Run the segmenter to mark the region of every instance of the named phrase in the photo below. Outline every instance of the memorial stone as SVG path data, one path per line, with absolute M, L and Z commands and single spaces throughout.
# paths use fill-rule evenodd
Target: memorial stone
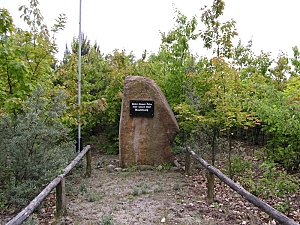
M 124 95 L 122 100 L 122 104 L 119 131 L 119 159 L 120 167 L 127 167 L 133 165 L 158 165 L 162 163 L 174 163 L 174 158 L 172 152 L 172 144 L 175 137 L 179 131 L 179 126 L 169 105 L 165 97 L 160 89 L 153 80 L 140 76 L 130 76 L 125 78 L 124 89 Z

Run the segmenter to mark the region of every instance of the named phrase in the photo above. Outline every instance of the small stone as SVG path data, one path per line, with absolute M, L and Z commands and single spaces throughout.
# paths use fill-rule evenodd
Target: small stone
M 107 169 L 108 172 L 112 172 L 116 167 L 114 165 L 110 164 L 109 164 L 106 169 Z
M 161 223 L 165 223 L 166 219 L 164 216 L 161 220 Z
M 117 167 L 113 169 L 117 172 L 123 171 L 122 170 L 122 168 L 118 167 Z
M 174 160 L 174 165 L 179 168 L 181 167 L 181 166 L 177 160 Z
M 65 221 L 69 221 L 72 222 L 72 221 L 68 216 L 67 218 L 66 216 Z
M 117 167 L 119 164 L 119 160 L 118 159 L 114 159 L 110 162 Z
M 159 171 L 163 169 L 162 165 L 160 165 L 157 167 L 157 171 L 158 169 Z

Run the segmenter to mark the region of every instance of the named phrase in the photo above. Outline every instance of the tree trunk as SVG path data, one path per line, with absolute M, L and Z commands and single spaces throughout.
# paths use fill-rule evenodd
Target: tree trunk
M 227 134 L 228 146 L 229 150 L 228 148 L 228 164 L 229 176 L 231 180 L 233 177 L 232 167 L 231 156 L 232 147 L 231 136 L 230 131 L 231 133 L 231 131 L 230 127 L 228 131 L 227 129 Z
M 207 186 L 208 190 L 207 195 L 208 202 L 212 203 L 214 200 L 214 174 L 209 171 L 207 175 L 207 181 L 208 179 Z M 217 129 L 215 124 L 213 130 L 213 135 L 211 144 L 212 150 L 212 158 L 211 160 L 213 166 L 215 163 L 215 142 L 217 133 Z

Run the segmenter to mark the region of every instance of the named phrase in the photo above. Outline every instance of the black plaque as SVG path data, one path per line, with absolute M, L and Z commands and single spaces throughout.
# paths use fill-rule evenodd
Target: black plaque
M 150 117 L 150 118 L 154 117 L 154 101 L 148 100 L 130 100 L 130 116 L 135 117 Z

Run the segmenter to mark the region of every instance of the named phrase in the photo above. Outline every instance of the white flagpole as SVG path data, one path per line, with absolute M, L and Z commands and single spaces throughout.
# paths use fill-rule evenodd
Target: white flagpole
M 78 115 L 78 135 L 77 146 L 77 150 L 79 153 L 82 149 L 81 148 L 82 143 L 81 142 L 81 128 L 80 123 L 81 123 L 80 119 L 80 115 L 81 97 L 81 37 L 82 39 L 81 31 L 81 6 L 82 0 L 80 0 L 79 15 L 79 29 L 78 46 L 78 108 L 79 106 Z

